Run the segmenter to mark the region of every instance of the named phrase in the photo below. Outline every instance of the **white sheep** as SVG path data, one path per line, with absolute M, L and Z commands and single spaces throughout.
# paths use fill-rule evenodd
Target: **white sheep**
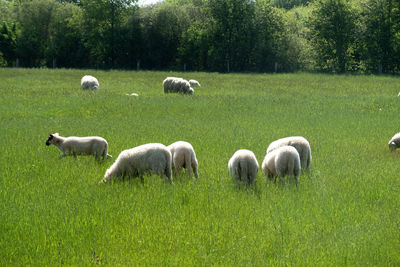
M 195 152 L 192 145 L 190 143 L 183 141 L 178 141 L 166 147 L 171 151 L 173 165 L 177 173 L 180 173 L 181 169 L 184 168 L 186 169 L 188 173 L 190 178 L 192 178 L 192 174 L 191 169 L 193 169 L 194 174 L 195 178 L 198 178 L 198 163 Z
M 259 167 L 258 162 L 253 152 L 249 150 L 245 149 L 237 150 L 230 159 L 228 163 L 228 170 L 234 181 L 243 181 L 249 183 L 247 184 L 252 184 L 255 180 L 257 176 Z
M 136 93 L 132 93 L 130 94 L 128 93 L 124 95 L 128 96 L 132 96 L 137 97 L 140 96 Z
M 104 159 L 113 157 L 108 154 L 108 143 L 104 138 L 96 136 L 84 137 L 74 137 L 76 136 L 64 137 L 60 136 L 57 132 L 53 134 L 50 134 L 46 142 L 47 146 L 53 145 L 57 146 L 62 153 L 59 157 L 61 158 L 66 156 L 71 155 L 75 157 L 78 155 L 94 155 L 98 160 L 101 156 Z
M 298 152 L 300 156 L 301 165 L 302 169 L 307 170 L 309 169 L 312 157 L 311 156 L 311 150 L 309 142 L 303 137 L 301 136 L 291 136 L 293 137 L 288 137 L 280 139 L 277 140 L 271 143 L 267 149 L 267 154 L 272 151 L 280 147 L 285 146 L 291 146 L 295 148 Z
M 398 133 L 394 135 L 388 143 L 389 148 L 392 152 L 396 150 L 396 149 L 400 147 L 400 133 Z
M 167 147 L 162 144 L 156 143 L 150 143 L 122 151 L 116 160 L 106 172 L 102 181 L 106 182 L 113 177 L 118 177 L 128 175 L 136 178 L 138 175 L 143 182 L 143 175 L 149 173 L 159 174 L 162 179 L 164 177 L 172 183 L 172 157 L 170 152 Z
M 201 87 L 200 83 L 198 81 L 191 79 L 193 80 L 189 80 L 189 83 L 191 87 Z
M 262 163 L 262 168 L 264 175 L 271 179 L 275 177 L 280 177 L 282 182 L 284 177 L 287 176 L 295 178 L 296 186 L 298 183 L 299 176 L 301 169 L 300 158 L 299 154 L 295 148 L 291 146 L 282 146 L 266 154 L 266 155 Z
M 178 93 L 194 95 L 194 89 L 190 87 L 190 85 L 188 81 L 181 78 L 173 77 L 167 77 L 163 82 L 164 93 Z
M 86 75 L 82 77 L 81 81 L 81 85 L 82 89 L 87 90 L 85 89 L 95 90 L 99 89 L 99 84 L 98 80 L 94 77 L 89 75 Z

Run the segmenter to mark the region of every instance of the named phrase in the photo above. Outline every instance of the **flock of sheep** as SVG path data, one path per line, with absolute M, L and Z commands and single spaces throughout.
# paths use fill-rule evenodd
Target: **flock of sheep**
M 182 78 L 172 77 L 167 77 L 163 82 L 164 93 L 175 93 L 188 94 L 193 95 L 194 91 L 193 87 L 200 87 L 200 83 L 195 80 L 190 80 L 188 81 Z M 95 90 L 99 89 L 99 84 L 98 80 L 94 77 L 89 75 L 84 75 L 81 80 L 81 85 L 82 89 L 87 90 Z M 132 96 L 139 96 L 135 93 L 130 94 L 125 95 Z
M 178 174 L 184 168 L 191 179 L 193 173 L 195 178 L 199 178 L 198 171 L 198 162 L 195 151 L 190 143 L 183 141 L 178 141 L 168 146 L 157 143 L 146 144 L 122 151 L 119 155 L 116 160 L 106 172 L 102 181 L 107 183 L 110 179 L 124 176 L 139 177 L 143 182 L 143 176 L 148 173 L 154 173 L 167 180 L 172 182 L 172 167 Z M 302 168 L 308 169 L 311 161 L 311 151 L 309 143 L 304 137 L 288 137 L 272 142 L 269 146 L 264 160 L 262 164 L 263 173 L 270 178 L 279 177 L 283 180 L 284 176 L 294 177 L 297 185 L 300 172 Z M 86 137 L 62 137 L 58 133 L 50 134 L 46 142 L 46 146 L 54 145 L 58 147 L 61 152 L 60 158 L 71 155 L 75 157 L 78 155 L 92 155 L 99 159 L 103 160 L 113 157 L 108 154 L 108 143 L 104 138 L 96 136 Z M 236 181 L 242 181 L 252 184 L 255 180 L 258 173 L 259 166 L 254 153 L 248 150 L 243 149 L 235 152 L 228 163 L 228 170 L 232 177 Z
M 146 144 L 122 151 L 116 160 L 106 172 L 101 182 L 107 182 L 111 179 L 123 176 L 139 177 L 143 182 L 143 176 L 148 173 L 154 173 L 167 180 L 172 182 L 172 167 L 179 174 L 184 167 L 190 178 L 193 170 L 194 177 L 198 179 L 198 161 L 192 145 L 187 142 L 179 141 L 167 146 L 157 143 Z M 311 162 L 311 148 L 309 142 L 302 136 L 293 136 L 276 140 L 269 145 L 261 166 L 264 176 L 273 179 L 279 177 L 283 183 L 285 177 L 293 178 L 297 186 L 301 170 L 309 170 Z M 103 160 L 113 157 L 108 152 L 108 143 L 104 138 L 95 136 L 89 137 L 62 137 L 58 133 L 50 134 L 46 142 L 47 146 L 54 145 L 58 147 L 61 152 L 60 158 L 65 156 L 90 155 Z M 234 181 L 241 181 L 250 185 L 254 183 L 259 170 L 259 164 L 253 152 L 246 149 L 242 149 L 235 152 L 228 162 L 228 170 Z M 193 80 L 187 81 L 181 78 L 169 77 L 163 81 L 164 93 L 173 93 L 194 94 L 192 86 L 201 86 L 198 82 Z M 91 76 L 84 76 L 81 81 L 82 89 L 99 89 L 99 84 L 96 78 Z M 393 151 L 400 146 L 400 133 L 396 133 L 388 143 L 389 149 Z
M 143 175 L 150 173 L 158 174 L 161 178 L 165 178 L 172 183 L 172 165 L 179 174 L 183 168 L 187 169 L 188 176 L 192 177 L 192 170 L 195 178 L 198 178 L 198 163 L 194 149 L 190 143 L 182 141 L 178 141 L 168 146 L 162 144 L 156 143 L 145 144 L 140 146 L 125 150 L 120 153 L 116 160 L 106 172 L 102 181 L 106 182 L 113 178 L 125 176 L 138 177 L 143 181 Z M 84 137 L 78 137 L 74 136 L 66 137 L 61 137 L 58 133 L 50 134 L 46 142 L 46 146 L 54 145 L 58 147 L 61 152 L 60 158 L 67 156 L 88 155 L 94 155 L 98 160 L 102 159 L 113 158 L 108 153 L 108 143 L 104 138 L 96 136 Z
M 298 136 L 281 138 L 273 142 L 268 146 L 265 157 L 261 166 L 264 175 L 271 179 L 279 177 L 283 183 L 285 177 L 294 178 L 297 186 L 301 169 L 308 170 L 311 162 L 311 150 L 309 142 L 304 137 Z M 246 149 L 242 149 L 235 152 L 228 163 L 228 169 L 230 174 L 234 180 L 241 181 L 251 184 L 254 183 L 258 173 L 259 165 L 253 152 Z

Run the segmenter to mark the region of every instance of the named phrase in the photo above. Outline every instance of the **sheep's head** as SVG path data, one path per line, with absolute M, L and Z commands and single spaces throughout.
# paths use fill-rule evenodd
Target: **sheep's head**
M 394 151 L 396 148 L 396 143 L 394 141 L 390 141 L 392 142 L 389 142 L 388 146 L 389 146 L 390 151 Z
M 50 134 L 47 140 L 46 141 L 46 146 L 50 146 L 51 144 L 55 144 L 56 142 L 56 141 L 55 137 L 60 135 L 57 133 L 54 134 Z
M 105 183 L 113 177 L 111 176 L 113 176 L 111 171 L 109 170 L 107 170 L 105 174 L 103 180 L 102 178 L 103 183 Z

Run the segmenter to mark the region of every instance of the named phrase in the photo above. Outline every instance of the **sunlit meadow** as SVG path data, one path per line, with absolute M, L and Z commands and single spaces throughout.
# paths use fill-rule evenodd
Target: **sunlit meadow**
M 113 266 L 144 265 L 216 265 L 220 266 L 255 265 L 341 266 L 400 265 L 400 156 L 390 153 L 387 144 L 390 138 L 400 130 L 400 96 L 400 81 L 398 77 L 321 75 L 317 74 L 238 74 L 72 70 L 20 69 L 0 69 L 0 266 L 108 265 Z M 299 185 L 267 182 L 260 170 L 254 187 L 238 186 L 228 177 L 227 162 L 236 150 L 243 148 L 253 150 L 260 166 L 269 143 L 279 138 L 294 135 L 305 136 L 311 144 L 312 160 L 310 173 L 301 175 Z M 122 179 L 106 184 L 99 184 L 106 170 L 122 150 L 151 142 L 170 144 L 178 140 L 188 141 L 194 146 L 199 163 L 199 180 L 190 179 L 184 175 L 174 177 L 172 186 L 155 175 L 146 176 L 142 184 L 139 179 Z M 107 139 L 113 158 L 101 163 L 88 156 L 58 158 L 60 152 L 55 146 L 45 147 L 46 136 L 55 132 L 63 136 L 101 136 Z M 199 80 L 202 87 L 195 90 L 194 96 L 163 95 L 162 82 L 168 75 Z M 94 92 L 80 90 L 80 78 L 88 73 L 100 81 L 100 89 Z M 139 97 L 129 97 L 127 93 L 138 93 Z

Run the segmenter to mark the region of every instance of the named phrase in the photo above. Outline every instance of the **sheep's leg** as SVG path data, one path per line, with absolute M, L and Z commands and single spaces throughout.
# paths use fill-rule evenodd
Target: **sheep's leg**
M 177 173 L 177 176 L 179 174 L 180 175 L 182 170 L 182 166 L 179 164 L 174 164 L 176 173 Z
M 191 166 L 192 166 L 191 162 L 191 158 L 190 157 L 186 157 L 188 158 L 185 158 L 185 166 L 187 171 L 189 175 L 190 180 L 192 177 L 192 171 Z
M 194 174 L 195 178 L 197 179 L 199 177 L 198 172 L 198 168 L 197 170 L 198 167 L 196 163 L 192 160 L 192 167 Z
M 60 155 L 59 154 L 59 159 L 64 158 L 62 157 L 68 156 L 64 153 Z

